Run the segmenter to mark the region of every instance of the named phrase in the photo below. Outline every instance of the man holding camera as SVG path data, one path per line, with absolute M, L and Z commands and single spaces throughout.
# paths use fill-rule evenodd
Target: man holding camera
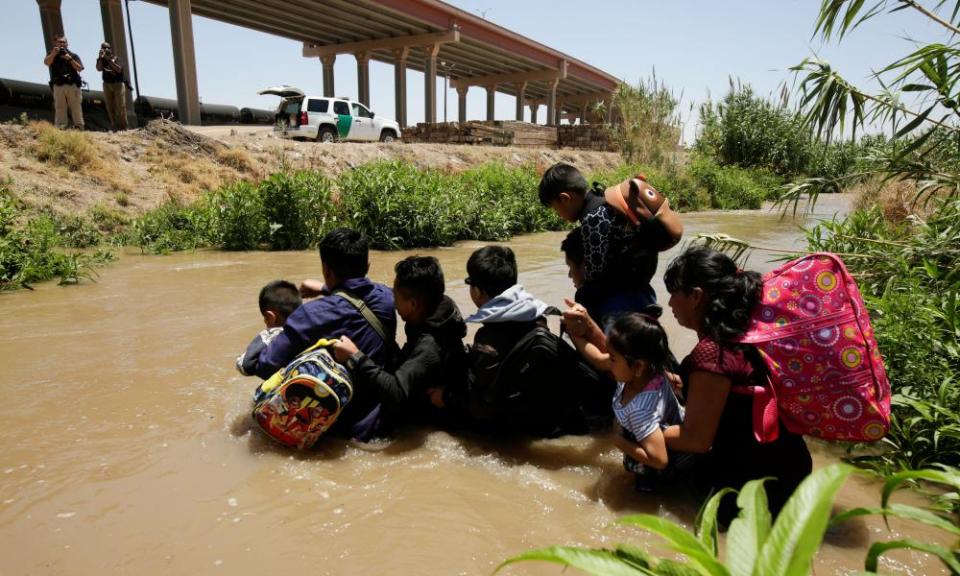
M 127 130 L 126 97 L 126 81 L 124 75 L 124 68 L 112 51 L 110 44 L 103 42 L 96 63 L 96 69 L 102 72 L 103 88 L 107 113 L 114 131 Z
M 79 74 L 84 68 L 81 59 L 74 53 L 68 50 L 67 38 L 61 34 L 54 38 L 53 48 L 45 58 L 44 63 L 50 69 L 50 84 L 53 90 L 55 109 L 55 125 L 59 128 L 66 128 L 68 111 L 74 127 L 80 130 L 84 130 L 84 122 L 82 110 L 81 79 Z

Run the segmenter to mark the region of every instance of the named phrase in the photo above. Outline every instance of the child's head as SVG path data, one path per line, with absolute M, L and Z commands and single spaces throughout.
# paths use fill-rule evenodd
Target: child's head
M 466 263 L 468 277 L 465 281 L 471 288 L 470 292 L 471 298 L 478 307 L 505 291 L 517 283 L 517 266 L 515 256 L 509 247 L 492 245 L 481 248 L 473 252 Z
M 565 239 L 561 242 L 561 250 L 565 255 L 565 260 L 568 267 L 568 277 L 572 280 L 574 287 L 578 289 L 583 286 L 585 281 L 584 258 L 584 249 L 582 235 L 582 229 L 578 227 L 569 232 Z
M 292 283 L 282 280 L 276 280 L 269 283 L 262 288 L 259 295 L 259 308 L 265 324 L 269 328 L 279 327 L 283 325 L 290 314 L 299 307 L 302 301 L 297 287 Z
M 650 376 L 665 372 L 670 355 L 666 332 L 657 320 L 650 316 L 638 313 L 627 313 L 617 319 L 608 331 L 607 338 L 607 345 L 614 375 L 619 381 L 628 382 L 642 375 Z
M 328 287 L 332 288 L 346 279 L 365 277 L 369 268 L 369 249 L 367 240 L 358 232 L 349 228 L 337 228 L 327 233 L 321 241 L 319 248 L 325 281 Z
M 748 327 L 751 311 L 759 300 L 761 293 L 762 279 L 760 273 L 740 270 L 732 259 L 724 253 L 702 246 L 696 246 L 686 250 L 669 264 L 664 277 L 666 288 L 671 294 L 669 304 L 680 324 L 704 334 L 718 341 L 729 341 L 742 335 Z
M 435 257 L 429 256 L 410 256 L 400 261 L 395 265 L 394 300 L 397 312 L 404 321 L 416 324 L 424 321 L 432 314 L 444 296 L 445 288 L 445 281 L 439 261 Z
M 571 222 L 575 222 L 583 205 L 585 195 L 588 189 L 587 181 L 575 167 L 562 163 L 557 163 L 549 168 L 543 175 L 539 185 L 539 199 L 542 205 L 552 208 L 562 219 Z

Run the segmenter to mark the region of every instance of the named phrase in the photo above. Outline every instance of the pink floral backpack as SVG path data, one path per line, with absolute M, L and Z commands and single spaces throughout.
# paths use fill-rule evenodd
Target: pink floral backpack
M 739 341 L 756 346 L 769 372 L 770 387 L 735 387 L 734 392 L 754 394 L 753 415 L 755 434 L 759 442 L 770 442 L 778 437 L 778 417 L 791 432 L 833 440 L 868 442 L 879 440 L 888 430 L 890 418 L 890 387 L 865 306 L 855 283 L 838 256 L 828 253 L 816 253 L 792 261 L 764 275 L 761 303 L 754 311 L 749 328 Z

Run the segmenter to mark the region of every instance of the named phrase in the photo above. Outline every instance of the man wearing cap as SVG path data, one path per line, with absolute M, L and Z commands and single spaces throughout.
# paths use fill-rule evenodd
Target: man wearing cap
M 103 88 L 107 113 L 114 131 L 127 130 L 126 98 L 126 80 L 124 76 L 124 68 L 112 51 L 110 44 L 103 42 L 96 63 L 96 69 L 102 72 Z
M 584 305 L 591 316 L 605 329 L 620 315 L 627 312 L 643 312 L 658 316 L 661 309 L 657 306 L 655 293 L 650 284 L 657 267 L 658 253 L 676 244 L 682 236 L 683 227 L 676 213 L 671 210 L 668 202 L 640 176 L 607 189 L 595 183 L 592 190 L 580 172 L 574 166 L 558 163 L 545 171 L 539 186 L 539 199 L 543 205 L 551 208 L 562 218 L 570 222 L 580 222 L 583 247 L 584 283 L 577 291 L 576 301 Z
M 58 35 L 54 37 L 53 47 L 44 59 L 44 63 L 50 70 L 50 84 L 53 89 L 55 113 L 55 125 L 59 128 L 67 128 L 68 111 L 73 126 L 80 130 L 84 130 L 84 120 L 82 110 L 82 99 L 81 90 L 82 80 L 79 73 L 85 68 L 79 56 L 69 50 L 66 36 Z

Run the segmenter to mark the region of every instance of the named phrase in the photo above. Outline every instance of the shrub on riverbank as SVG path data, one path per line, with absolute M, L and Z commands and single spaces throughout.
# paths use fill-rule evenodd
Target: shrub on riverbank
M 314 246 L 326 231 L 336 226 L 351 226 L 366 235 L 375 249 L 391 249 L 449 245 L 458 240 L 505 240 L 516 234 L 559 229 L 564 225 L 552 211 L 538 204 L 534 192 L 540 177 L 533 167 L 509 168 L 500 164 L 488 164 L 455 176 L 435 170 L 422 170 L 409 163 L 396 161 L 369 163 L 342 174 L 336 181 L 316 172 L 279 173 L 256 185 L 243 182 L 221 188 L 190 205 L 171 201 L 145 214 L 136 224 L 137 242 L 143 249 L 156 253 L 210 246 L 231 250 L 269 249 L 301 249 Z
M 28 287 L 33 283 L 59 277 L 61 284 L 71 284 L 92 276 L 94 268 L 112 259 L 112 253 L 102 250 L 91 253 L 62 250 L 71 245 L 72 237 L 61 235 L 58 223 L 51 216 L 44 214 L 34 216 L 19 222 L 17 216 L 22 209 L 4 188 L 0 187 L 0 290 L 4 290 Z
M 844 220 L 824 223 L 808 232 L 809 249 L 816 251 L 824 250 L 843 254 L 848 267 L 856 278 L 867 307 L 871 310 L 876 335 L 895 394 L 891 430 L 884 442 L 889 449 L 880 454 L 863 458 L 868 464 L 885 469 L 916 468 L 937 463 L 960 465 L 960 356 L 960 197 L 940 201 L 933 213 L 925 220 L 915 216 L 896 222 L 888 221 L 879 207 L 854 212 Z

